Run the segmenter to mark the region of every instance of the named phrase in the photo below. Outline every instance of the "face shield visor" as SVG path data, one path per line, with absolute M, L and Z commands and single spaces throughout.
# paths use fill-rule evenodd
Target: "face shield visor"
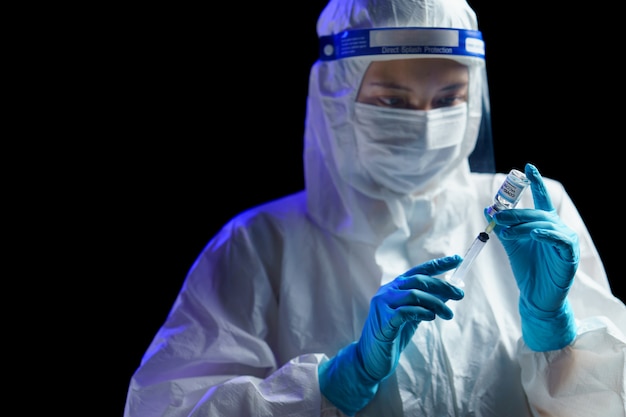
M 357 152 L 352 133 L 346 127 L 354 122 L 354 104 L 359 87 L 353 80 L 361 80 L 370 63 L 374 61 L 406 59 L 441 58 L 454 60 L 467 67 L 469 75 L 467 110 L 467 120 L 463 140 L 458 153 L 448 166 L 456 166 L 465 160 L 469 160 L 470 169 L 475 172 L 495 172 L 489 108 L 489 102 L 484 55 L 484 44 L 481 33 L 476 30 L 430 27 L 403 27 L 347 30 L 331 35 L 320 37 L 320 58 L 314 71 L 317 92 L 326 110 L 326 116 L 331 118 L 324 123 L 334 131 L 336 144 L 326 143 L 330 148 L 326 150 L 335 157 L 335 162 L 342 177 L 354 186 L 369 195 L 379 194 L 365 177 L 342 171 L 356 164 L 354 156 Z M 442 169 L 441 173 L 428 180 L 429 184 L 435 184 L 448 171 Z

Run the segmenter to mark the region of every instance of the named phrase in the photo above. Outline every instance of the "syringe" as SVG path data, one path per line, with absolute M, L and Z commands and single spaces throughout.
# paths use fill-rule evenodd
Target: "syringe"
M 452 275 L 449 280 L 450 283 L 458 287 L 464 287 L 464 279 L 467 272 L 474 260 L 485 245 L 489 238 L 489 234 L 486 232 L 480 232 L 464 256 L 462 262 Z
M 499 211 L 514 208 L 520 200 L 522 193 L 530 183 L 524 173 L 516 169 L 512 169 L 507 176 L 494 198 L 494 204 L 486 210 L 490 216 Z M 490 234 L 496 225 L 494 220 L 491 220 L 486 228 L 484 232 L 479 233 L 464 256 L 462 262 L 449 279 L 449 282 L 456 286 L 461 287 L 465 286 L 464 279 L 466 274 L 473 262 L 487 242 Z

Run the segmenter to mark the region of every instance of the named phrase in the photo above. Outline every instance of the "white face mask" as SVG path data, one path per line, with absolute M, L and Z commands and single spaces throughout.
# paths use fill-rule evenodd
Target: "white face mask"
M 448 167 L 449 163 L 458 157 L 463 139 L 467 120 L 467 104 L 425 111 L 387 108 L 359 103 L 355 103 L 355 133 L 358 156 L 364 169 L 377 184 L 400 194 L 409 194 L 417 190 L 430 179 Z

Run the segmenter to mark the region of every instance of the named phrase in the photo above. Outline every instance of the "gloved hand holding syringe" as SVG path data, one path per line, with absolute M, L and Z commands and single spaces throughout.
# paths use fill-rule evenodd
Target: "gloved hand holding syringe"
M 524 173 L 516 169 L 512 169 L 498 190 L 494 198 L 494 204 L 489 207 L 487 211 L 490 216 L 499 211 L 510 209 L 515 207 L 519 201 L 523 192 L 528 186 L 530 182 Z M 478 235 L 464 256 L 462 262 L 456 269 L 448 280 L 452 284 L 458 287 L 464 287 L 464 279 L 466 274 L 473 262 L 489 239 L 489 235 L 495 226 L 495 221 L 491 220 L 485 230 Z

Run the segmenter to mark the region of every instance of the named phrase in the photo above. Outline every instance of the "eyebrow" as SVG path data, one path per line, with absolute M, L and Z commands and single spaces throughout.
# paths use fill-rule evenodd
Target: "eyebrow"
M 367 84 L 370 86 L 382 87 L 386 88 L 402 90 L 407 91 L 411 91 L 411 89 L 402 85 L 391 82 L 378 82 L 374 81 Z
M 458 82 L 460 83 L 455 83 L 445 87 L 440 91 L 443 91 L 456 90 L 464 87 L 468 85 L 470 83 L 466 82 Z
M 412 91 L 411 88 L 398 84 L 391 82 L 385 82 L 376 81 L 368 83 L 369 86 L 373 86 L 406 91 Z M 439 91 L 451 91 L 459 89 L 464 87 L 468 85 L 468 82 L 459 82 L 457 83 L 451 84 L 444 87 Z

